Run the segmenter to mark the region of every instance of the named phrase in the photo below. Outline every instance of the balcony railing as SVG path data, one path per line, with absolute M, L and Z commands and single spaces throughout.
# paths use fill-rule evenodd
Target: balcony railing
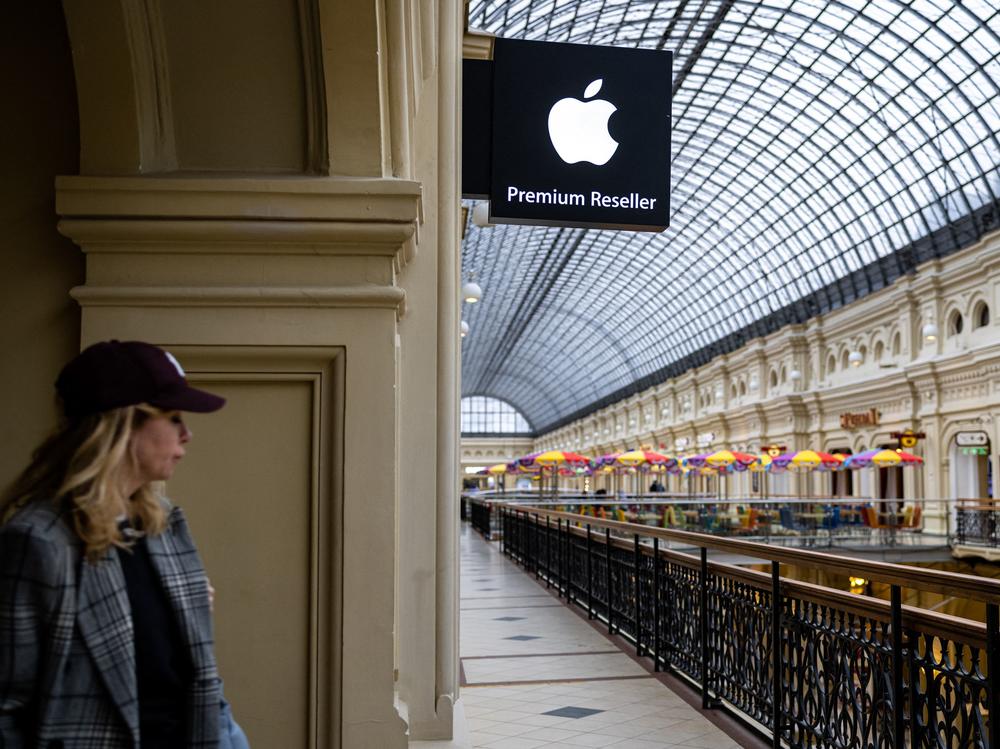
M 975 499 L 971 500 L 956 500 L 955 532 L 952 539 L 954 544 L 965 546 L 977 546 L 993 548 L 1000 548 L 1000 502 L 992 499 Z
M 490 539 L 498 530 L 495 522 L 490 523 L 490 507 L 498 503 L 568 511 L 599 518 L 686 531 L 731 536 L 791 546 L 830 547 L 919 545 L 945 547 L 948 541 L 947 534 L 930 532 L 925 528 L 922 501 L 824 497 L 786 497 L 766 499 L 725 499 L 658 494 L 610 496 L 565 494 L 557 497 L 528 492 L 515 492 L 504 495 L 470 495 L 463 505 L 472 516 L 474 526 Z
M 667 669 L 693 682 L 701 689 L 703 706 L 726 708 L 766 735 L 774 747 L 998 749 L 1000 733 L 994 722 L 1000 714 L 1000 580 L 855 559 L 812 551 L 503 504 L 493 507 L 501 528 L 502 551 L 548 586 L 634 644 L 638 654 L 652 658 L 655 670 Z M 859 576 L 890 585 L 890 602 L 780 577 L 780 564 Z M 985 624 L 902 605 L 903 588 L 928 591 L 985 602 Z M 771 561 L 770 574 L 707 560 L 710 549 Z M 668 540 L 699 548 L 698 557 L 663 548 Z

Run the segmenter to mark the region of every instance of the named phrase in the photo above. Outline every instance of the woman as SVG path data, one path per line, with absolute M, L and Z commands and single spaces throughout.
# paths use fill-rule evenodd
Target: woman
M 0 747 L 45 747 L 52 749 L 223 747 L 246 745 L 223 700 L 212 645 L 210 586 L 180 509 L 158 494 L 156 487 L 171 476 L 193 435 L 183 422 L 183 411 L 210 412 L 223 407 L 224 398 L 190 387 L 179 364 L 169 353 L 146 343 L 109 341 L 92 345 L 65 366 L 56 383 L 65 417 L 59 430 L 37 449 L 30 464 L 0 500 Z

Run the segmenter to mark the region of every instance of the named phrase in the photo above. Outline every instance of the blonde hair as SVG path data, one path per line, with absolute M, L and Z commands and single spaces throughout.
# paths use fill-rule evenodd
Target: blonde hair
M 125 480 L 135 463 L 131 440 L 133 430 L 149 418 L 164 413 L 150 406 L 140 405 L 120 408 L 84 417 L 65 424 L 37 448 L 29 465 L 0 498 L 0 524 L 8 522 L 19 509 L 35 502 L 52 501 L 69 515 L 76 535 L 83 541 L 87 558 L 94 563 L 112 546 L 127 547 L 131 545 L 119 529 L 119 516 L 123 507 L 132 524 L 148 534 L 159 534 L 166 526 L 166 508 L 162 497 L 149 485 L 142 486 L 130 497 L 125 496 Z

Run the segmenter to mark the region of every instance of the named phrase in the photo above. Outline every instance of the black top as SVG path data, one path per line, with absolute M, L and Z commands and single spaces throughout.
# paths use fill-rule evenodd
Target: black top
M 119 549 L 118 554 L 124 574 L 133 622 L 140 724 L 140 739 L 143 749 L 175 749 L 186 744 L 186 692 L 194 673 L 176 616 L 150 557 L 145 538 L 139 538 L 130 550 Z

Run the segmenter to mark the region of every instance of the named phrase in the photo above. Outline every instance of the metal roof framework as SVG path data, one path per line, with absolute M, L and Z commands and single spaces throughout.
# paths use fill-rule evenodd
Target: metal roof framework
M 980 0 L 869 0 L 865 2 L 702 0 L 471 0 L 468 25 L 504 37 L 672 50 L 675 54 L 672 112 L 671 227 L 660 235 L 571 228 L 467 225 L 461 264 L 484 287 L 483 300 L 463 310 L 472 332 L 463 340 L 463 396 L 486 395 L 508 401 L 541 434 L 704 363 L 757 337 L 851 302 L 889 284 L 924 261 L 971 245 L 1000 223 L 1000 6 Z

